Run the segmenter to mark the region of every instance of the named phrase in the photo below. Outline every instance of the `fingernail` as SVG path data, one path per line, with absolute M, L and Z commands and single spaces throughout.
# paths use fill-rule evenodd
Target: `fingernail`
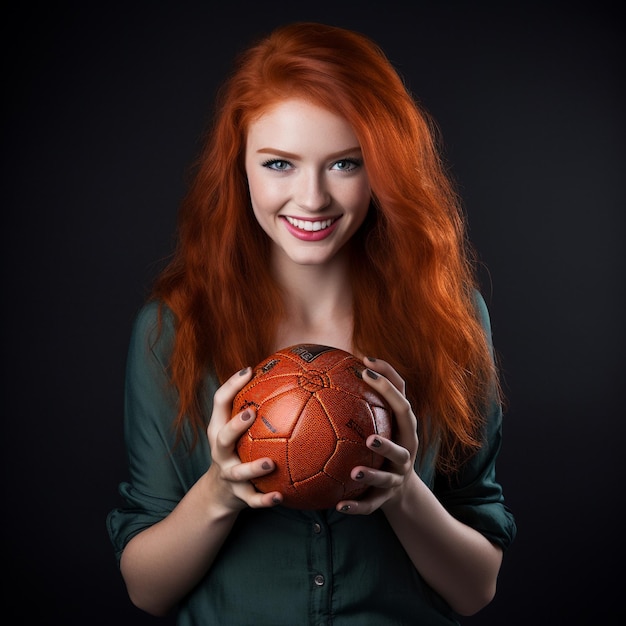
M 375 372 L 368 368 L 366 370 L 367 375 L 371 378 L 375 380 L 379 378 L 379 375 L 375 373 Z
M 380 440 L 378 439 L 374 439 L 372 442 L 371 446 L 375 448 L 377 448 L 381 447 L 382 444 Z
M 281 503 L 281 499 L 277 496 L 275 496 L 272 498 L 272 502 L 275 504 L 279 504 Z
M 249 369 L 249 367 L 246 367 L 239 371 L 239 375 L 242 376 L 243 376 L 248 373 Z
M 349 511 L 350 509 L 350 505 L 343 505 L 340 510 L 343 512 Z
M 244 421 L 247 421 L 251 419 L 252 418 L 252 414 L 249 410 L 245 410 L 241 415 L 241 419 Z
M 262 469 L 267 470 L 269 470 L 271 467 L 271 465 L 266 461 L 262 463 Z
M 366 357 L 369 361 L 373 362 L 376 362 L 376 358 L 368 356 Z
M 356 474 L 355 479 L 358 480 L 359 480 L 363 478 L 364 477 L 364 473 L 361 471 L 360 471 Z

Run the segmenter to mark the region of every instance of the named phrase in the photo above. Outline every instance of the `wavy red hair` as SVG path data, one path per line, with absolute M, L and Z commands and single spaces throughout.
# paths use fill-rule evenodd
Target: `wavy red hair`
M 170 307 L 176 319 L 176 336 L 170 372 L 180 395 L 180 408 L 175 424 L 179 431 L 188 418 L 198 430 L 206 424 L 201 408 L 202 381 L 211 368 L 222 382 L 244 366 L 257 364 L 269 354 L 283 309 L 280 290 L 269 272 L 269 240 L 257 223 L 251 208 L 244 167 L 247 126 L 277 101 L 293 97 L 304 98 L 347 118 L 358 137 L 372 190 L 372 202 L 367 220 L 352 241 L 354 308 L 354 344 L 361 352 L 388 360 L 406 380 L 409 398 L 417 416 L 427 416 L 431 427 L 420 429 L 421 445 L 426 446 L 434 436 L 441 442 L 438 470 L 453 471 L 468 453 L 480 446 L 481 413 L 498 379 L 484 332 L 477 317 L 475 302 L 476 282 L 472 250 L 467 239 L 460 201 L 439 154 L 436 127 L 429 116 L 416 102 L 379 46 L 357 32 L 314 23 L 300 23 L 281 27 L 243 53 L 218 94 L 214 118 L 180 209 L 177 244 L 172 259 L 156 280 L 152 296 Z

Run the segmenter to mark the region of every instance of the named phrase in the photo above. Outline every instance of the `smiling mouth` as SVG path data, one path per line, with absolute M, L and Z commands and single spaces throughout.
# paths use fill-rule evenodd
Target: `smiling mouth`
M 331 226 L 338 218 L 331 218 L 323 220 L 313 221 L 296 219 L 286 215 L 285 218 L 290 225 L 301 230 L 312 232 L 323 230 Z

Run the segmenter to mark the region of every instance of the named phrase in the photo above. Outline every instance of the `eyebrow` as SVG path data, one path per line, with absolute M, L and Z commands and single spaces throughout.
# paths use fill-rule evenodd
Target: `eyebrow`
M 301 157 L 297 154 L 269 147 L 258 149 L 257 154 L 273 154 L 288 159 L 292 159 L 296 160 Z M 331 160 L 335 158 L 356 152 L 361 152 L 361 146 L 357 146 L 338 151 L 327 156 L 327 158 Z

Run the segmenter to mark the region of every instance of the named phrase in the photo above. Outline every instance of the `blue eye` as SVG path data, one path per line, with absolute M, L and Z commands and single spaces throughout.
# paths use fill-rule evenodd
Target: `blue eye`
M 278 171 L 284 171 L 288 169 L 292 166 L 288 161 L 280 159 L 271 159 L 266 161 L 261 164 L 265 167 Z
M 362 165 L 362 161 L 360 159 L 348 158 L 337 161 L 333 164 L 333 169 L 336 169 L 340 171 L 352 171 Z

